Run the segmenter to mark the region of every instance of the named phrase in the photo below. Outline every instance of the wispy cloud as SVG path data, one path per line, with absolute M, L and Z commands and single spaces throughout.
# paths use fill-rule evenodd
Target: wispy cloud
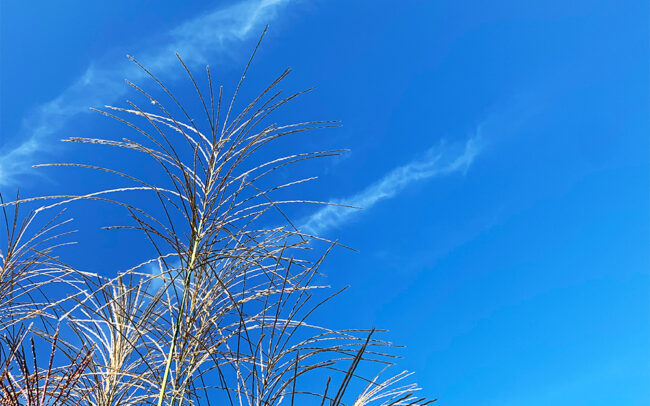
M 465 173 L 481 150 L 481 143 L 480 132 L 471 137 L 464 143 L 450 145 L 443 142 L 429 149 L 423 157 L 412 161 L 405 165 L 395 168 L 379 180 L 355 195 L 342 199 L 332 200 L 331 203 L 342 205 L 359 207 L 366 210 L 371 208 L 380 201 L 395 197 L 408 186 L 416 182 L 436 177 L 449 175 L 455 173 Z M 347 222 L 354 216 L 361 214 L 362 210 L 340 206 L 328 205 L 320 209 L 304 220 L 299 228 L 303 232 L 315 235 L 322 234 Z
M 76 115 L 87 112 L 89 107 L 102 105 L 113 102 L 126 93 L 123 79 L 138 80 L 145 78 L 145 73 L 127 60 L 110 66 L 91 64 L 79 78 L 56 98 L 39 106 L 23 120 L 23 140 L 18 144 L 0 151 L 0 185 L 14 183 L 17 176 L 29 170 L 36 154 L 50 148 L 53 135 L 61 130 Z M 226 51 L 233 42 L 240 41 L 260 34 L 262 26 L 275 19 L 280 8 L 291 0 L 246 0 L 227 7 L 215 10 L 181 24 L 165 34 L 164 45 L 148 49 L 143 49 L 132 52 L 145 65 L 156 73 L 167 77 L 179 68 L 174 53 L 178 51 L 189 66 L 204 64 L 216 54 Z

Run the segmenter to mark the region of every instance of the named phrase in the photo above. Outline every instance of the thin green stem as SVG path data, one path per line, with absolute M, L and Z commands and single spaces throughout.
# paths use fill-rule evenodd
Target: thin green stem
M 165 395 L 166 388 L 171 368 L 171 364 L 182 320 L 187 293 L 190 282 L 192 268 L 196 259 L 197 250 L 201 239 L 202 220 L 200 221 L 197 231 L 197 237 L 196 237 L 187 270 L 187 274 L 184 281 L 183 291 L 174 328 L 172 339 L 167 357 L 166 365 L 162 383 L 158 398 L 157 406 L 162 406 Z

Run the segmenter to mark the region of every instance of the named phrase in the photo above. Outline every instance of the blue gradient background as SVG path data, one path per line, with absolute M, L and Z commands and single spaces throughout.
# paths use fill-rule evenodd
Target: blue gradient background
M 415 372 L 418 383 L 445 405 L 650 405 L 649 206 L 648 3 L 641 1 L 405 1 L 296 1 L 278 8 L 245 88 L 252 95 L 287 65 L 294 70 L 285 87 L 295 91 L 317 84 L 317 90 L 280 114 L 281 119 L 341 119 L 344 127 L 297 141 L 299 149 L 351 148 L 344 157 L 306 167 L 306 174 L 321 176 L 317 182 L 301 188 L 299 196 L 325 200 L 351 197 L 396 168 L 418 159 L 432 146 L 458 144 L 480 133 L 481 149 L 468 170 L 413 182 L 395 194 L 324 233 L 361 251 L 336 250 L 323 269 L 333 287 L 352 287 L 318 316 L 323 323 L 340 327 L 378 327 L 390 329 L 386 337 L 405 346 L 399 366 Z M 195 1 L 33 2 L 6 0 L 0 6 L 0 157 L 30 136 L 26 120 L 39 106 L 58 96 L 92 65 L 123 63 L 124 54 L 165 46 L 166 32 L 185 21 L 234 2 Z M 80 267 L 100 262 L 103 270 L 125 267 L 135 259 L 113 254 L 137 239 L 97 230 L 122 212 L 110 209 L 78 215 L 81 243 L 97 251 L 75 259 Z M 111 136 L 111 130 L 126 131 L 93 115 L 82 114 L 66 121 L 49 139 L 47 147 L 29 157 L 35 162 L 82 159 L 86 150 L 52 142 L 68 136 Z M 96 180 L 86 172 L 59 179 L 53 171 L 44 170 L 4 179 L 0 190 L 11 195 L 18 185 L 26 196 L 65 188 L 78 192 Z M 228 45 L 227 50 L 207 57 L 216 79 L 227 87 L 233 87 L 260 30 Z M 294 217 L 307 217 L 313 208 L 295 208 Z

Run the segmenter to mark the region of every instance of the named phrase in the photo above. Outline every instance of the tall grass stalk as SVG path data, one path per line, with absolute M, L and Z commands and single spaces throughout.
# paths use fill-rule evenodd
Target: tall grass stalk
M 338 155 L 341 150 L 293 153 L 260 162 L 260 149 L 283 137 L 338 126 L 336 121 L 312 121 L 281 125 L 269 123 L 270 114 L 310 90 L 284 96 L 278 87 L 290 72 L 286 69 L 238 113 L 233 109 L 258 46 L 258 42 L 228 103 L 222 103 L 223 88 L 214 86 L 209 67 L 205 71 L 208 89 L 203 89 L 183 60 L 177 57 L 196 93 L 204 119 L 196 121 L 165 83 L 132 57 L 168 101 L 164 102 L 137 84 L 127 81 L 151 112 L 128 100 L 124 107 L 108 106 L 96 111 L 129 127 L 136 138 L 68 138 L 67 142 L 114 148 L 144 157 L 159 170 L 161 180 L 148 181 L 129 170 L 88 163 L 56 163 L 38 166 L 96 171 L 119 178 L 121 185 L 83 194 L 21 198 L 1 203 L 6 226 L 5 249 L 0 254 L 0 334 L 3 340 L 0 349 L 0 399 L 8 405 L 210 405 L 210 399 L 220 404 L 259 406 L 313 402 L 322 405 L 424 405 L 434 401 L 416 397 L 417 385 L 401 383 L 411 375 L 403 372 L 382 379 L 384 368 L 394 363 L 393 344 L 378 338 L 375 329 L 330 329 L 310 322 L 315 312 L 339 294 L 314 283 L 327 254 L 339 243 L 302 232 L 291 222 L 284 206 L 298 204 L 330 204 L 316 201 L 275 198 L 280 191 L 315 179 L 307 176 L 275 185 L 271 176 L 302 161 Z M 110 204 L 123 208 L 130 223 L 107 226 L 111 230 L 135 230 L 145 236 L 155 255 L 109 277 L 78 269 L 55 256 L 58 247 L 69 244 L 70 220 L 64 220 L 65 209 L 78 202 L 85 204 Z M 39 351 L 51 349 L 48 368 L 36 362 Z M 35 207 L 20 221 L 22 207 Z M 35 364 L 27 368 L 30 356 Z

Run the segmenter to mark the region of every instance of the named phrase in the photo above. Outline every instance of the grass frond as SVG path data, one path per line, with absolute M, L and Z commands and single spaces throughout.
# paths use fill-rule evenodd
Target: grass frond
M 7 247 L 0 255 L 0 330 L 7 332 L 17 325 L 21 334 L 6 342 L 0 388 L 10 404 L 39 404 L 122 405 L 200 405 L 217 398 L 220 405 L 275 405 L 290 402 L 339 406 L 348 396 L 352 405 L 425 405 L 432 402 L 415 397 L 418 386 L 402 383 L 411 375 L 404 372 L 382 381 L 364 377 L 367 368 L 358 369 L 361 363 L 383 368 L 393 363 L 392 344 L 376 338 L 375 329 L 341 330 L 326 328 L 313 321 L 315 312 L 339 295 L 314 282 L 329 252 L 340 243 L 301 232 L 290 219 L 286 207 L 298 204 L 331 204 L 312 200 L 280 198 L 291 188 L 316 178 L 302 175 L 275 184 L 275 172 L 299 173 L 291 169 L 304 161 L 334 156 L 343 150 L 288 153 L 262 160 L 262 150 L 282 138 L 338 126 L 336 121 L 312 121 L 283 124 L 270 122 L 271 114 L 312 89 L 285 95 L 279 88 L 290 72 L 286 69 L 236 114 L 234 109 L 253 56 L 246 67 L 229 102 L 223 102 L 223 88 L 215 85 L 207 66 L 205 90 L 180 56 L 176 55 L 193 87 L 204 119 L 193 119 L 174 92 L 134 58 L 129 57 L 156 84 L 166 100 L 159 100 L 137 83 L 127 82 L 147 102 L 146 108 L 128 100 L 125 105 L 93 110 L 130 128 L 131 138 L 70 137 L 66 142 L 112 148 L 142 156 L 140 163 L 160 170 L 156 180 L 143 179 L 128 167 L 106 167 L 89 161 L 40 165 L 55 170 L 95 171 L 116 177 L 117 186 L 76 195 L 64 194 L 15 200 L 2 205 L 7 233 Z M 53 255 L 62 243 L 68 220 L 59 220 L 66 207 L 73 203 L 116 205 L 124 210 L 124 220 L 105 229 L 143 233 L 156 256 L 109 277 L 74 270 Z M 59 350 L 69 362 L 66 367 L 54 367 L 55 355 L 50 356 L 50 369 L 28 368 L 22 347 L 26 336 L 49 340 L 52 354 Z M 54 284 L 64 284 L 66 295 L 58 300 L 49 297 Z M 28 204 L 42 204 L 19 221 L 19 208 Z M 63 210 L 37 228 L 35 218 L 56 210 Z M 45 320 L 39 329 L 23 329 L 24 324 L 34 318 Z M 366 385 L 355 398 L 348 394 L 354 382 Z M 324 393 L 312 384 L 327 377 Z

